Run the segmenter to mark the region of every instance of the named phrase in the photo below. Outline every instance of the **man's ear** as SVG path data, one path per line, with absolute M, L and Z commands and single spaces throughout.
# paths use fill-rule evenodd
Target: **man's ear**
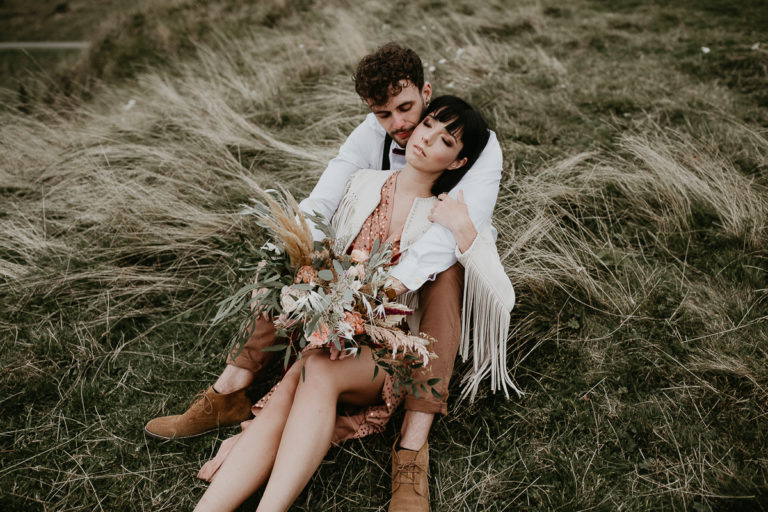
M 421 91 L 425 104 L 428 104 L 431 98 L 432 92 L 432 88 L 430 83 L 429 82 L 425 82 L 423 86 Z
M 453 170 L 459 168 L 463 166 L 467 163 L 467 157 L 465 157 L 461 159 L 457 159 L 447 167 L 447 170 Z

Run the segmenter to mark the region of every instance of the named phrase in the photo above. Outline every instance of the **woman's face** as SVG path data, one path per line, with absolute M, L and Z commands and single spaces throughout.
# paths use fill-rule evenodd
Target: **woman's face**
M 415 168 L 423 172 L 439 172 L 460 167 L 466 162 L 466 158 L 457 161 L 458 154 L 464 147 L 460 137 L 456 137 L 446 130 L 447 124 L 439 121 L 430 115 L 415 127 L 413 133 L 406 144 L 406 161 Z

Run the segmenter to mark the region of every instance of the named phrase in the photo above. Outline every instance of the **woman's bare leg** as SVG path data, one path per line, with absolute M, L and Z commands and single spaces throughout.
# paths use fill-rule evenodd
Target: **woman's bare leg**
M 282 434 L 289 413 L 301 372 L 300 364 L 296 364 L 288 371 L 264 408 L 246 429 L 216 474 L 214 479 L 195 509 L 196 512 L 233 510 L 265 482 L 271 472 Z
M 335 423 L 337 401 L 359 405 L 374 404 L 379 398 L 384 379 L 383 371 L 372 381 L 375 364 L 369 349 L 363 348 L 359 357 L 349 357 L 342 360 L 331 361 L 326 353 L 312 354 L 305 359 L 305 379 L 299 382 L 278 450 L 270 478 L 257 511 L 283 511 L 288 509 L 312 476 L 330 447 Z

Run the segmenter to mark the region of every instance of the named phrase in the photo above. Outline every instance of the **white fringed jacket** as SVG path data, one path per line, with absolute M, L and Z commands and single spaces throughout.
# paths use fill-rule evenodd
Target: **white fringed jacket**
M 465 361 L 469 357 L 470 344 L 473 349 L 473 368 L 462 380 L 463 388 L 461 396 L 473 399 L 477 392 L 481 381 L 490 373 L 492 392 L 501 389 L 509 398 L 509 388 L 522 394 L 509 375 L 506 366 L 506 351 L 511 309 L 515 302 L 514 290 L 502 266 L 489 226 L 480 229 L 476 238 L 470 248 L 462 254 L 456 249 L 457 260 L 464 266 L 464 293 L 462 315 L 462 337 L 459 351 Z M 332 225 L 336 232 L 338 249 L 346 251 L 355 239 L 365 221 L 380 202 L 381 189 L 389 177 L 396 171 L 360 170 L 353 175 L 348 182 L 341 202 L 332 219 Z M 436 197 L 415 198 L 404 226 L 399 249 L 404 252 L 429 229 L 432 223 L 427 219 Z M 404 300 L 412 307 L 417 306 L 418 295 L 410 293 Z

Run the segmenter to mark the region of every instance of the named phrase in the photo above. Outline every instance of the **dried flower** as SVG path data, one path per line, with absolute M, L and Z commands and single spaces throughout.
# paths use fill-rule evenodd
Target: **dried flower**
M 352 327 L 354 335 L 357 335 L 365 333 L 365 324 L 362 315 L 356 311 L 351 312 L 345 312 L 345 321 Z
M 281 290 L 280 303 L 284 313 L 289 314 L 295 310 L 300 299 L 308 296 L 310 292 L 303 290 L 298 290 L 292 287 L 284 286 Z
M 317 271 L 313 267 L 306 265 L 299 268 L 293 282 L 297 284 L 301 283 L 314 284 L 318 277 Z
M 307 339 L 308 343 L 307 347 L 324 347 L 328 340 L 328 329 L 325 323 L 321 323 L 320 328 L 314 331 Z
M 371 325 L 364 326 L 367 333 L 371 338 L 385 346 L 391 351 L 391 355 L 393 359 L 399 354 L 404 355 L 409 352 L 420 358 L 423 365 L 427 365 L 430 359 L 436 357 L 435 353 L 430 352 L 429 347 L 434 339 L 423 333 L 418 336 L 409 335 L 397 328 L 388 328 Z
M 357 264 L 351 266 L 346 272 L 348 276 L 361 281 L 365 279 L 365 266 L 362 264 Z
M 369 252 L 364 250 L 354 249 L 350 255 L 350 260 L 355 263 L 363 263 L 367 262 L 370 256 Z
M 316 262 L 320 263 L 325 261 L 330 255 L 328 249 L 324 249 L 320 251 L 314 251 L 310 254 L 310 258 L 315 262 Z

